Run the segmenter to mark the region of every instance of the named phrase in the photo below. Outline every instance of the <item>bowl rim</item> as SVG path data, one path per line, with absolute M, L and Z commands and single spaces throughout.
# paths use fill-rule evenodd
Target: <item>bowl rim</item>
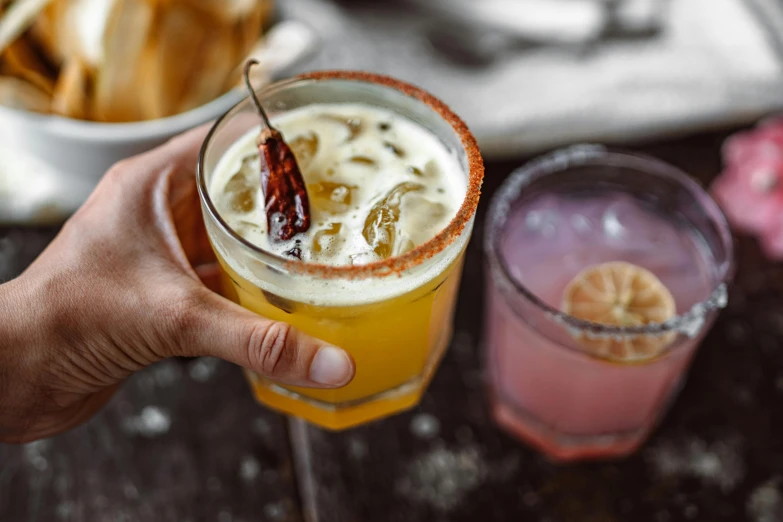
M 49 114 L 37 113 L 0 105 L 0 119 L 8 118 L 37 126 L 48 133 L 97 141 L 110 142 L 121 142 L 159 139 L 178 134 L 198 125 L 216 119 L 244 98 L 245 94 L 238 88 L 233 88 L 209 102 L 184 112 L 162 118 L 132 122 L 109 123 L 84 120 Z

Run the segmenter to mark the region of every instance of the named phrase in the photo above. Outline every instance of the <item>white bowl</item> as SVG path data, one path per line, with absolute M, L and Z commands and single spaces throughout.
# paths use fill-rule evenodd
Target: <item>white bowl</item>
M 211 102 L 186 112 L 160 119 L 128 123 L 105 123 L 77 120 L 56 116 L 31 113 L 0 106 L 0 142 L 18 151 L 33 155 L 49 164 L 61 174 L 96 183 L 111 165 L 120 160 L 148 150 L 189 129 L 217 118 L 246 96 L 242 91 L 232 90 Z
M 218 118 L 246 96 L 244 90 L 238 87 L 206 104 L 186 112 L 160 119 L 128 123 L 101 123 L 27 112 L 0 106 L 0 223 L 23 223 L 58 220 L 73 212 L 86 198 L 107 170 L 116 162 L 148 150 L 189 129 Z M 266 36 L 265 47 L 257 57 L 270 76 L 277 76 L 310 54 L 316 37 L 310 28 L 294 21 L 279 22 Z
M 0 209 L 0 222 L 13 223 L 59 220 L 71 213 L 84 201 L 107 170 L 116 162 L 158 146 L 177 134 L 219 117 L 245 96 L 241 90 L 232 90 L 209 103 L 189 111 L 166 118 L 140 122 L 112 124 L 77 120 L 56 116 L 31 113 L 0 106 L 0 143 L 5 150 L 0 152 L 4 165 L 0 166 Z

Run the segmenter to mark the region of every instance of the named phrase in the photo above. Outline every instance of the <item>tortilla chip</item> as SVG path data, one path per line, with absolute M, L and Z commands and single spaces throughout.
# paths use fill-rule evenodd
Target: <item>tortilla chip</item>
M 175 114 L 191 85 L 197 71 L 201 70 L 205 52 L 213 42 L 215 30 L 213 23 L 207 18 L 190 8 L 180 4 L 174 4 L 160 10 L 155 25 L 152 38 L 145 52 L 142 65 L 144 81 L 141 95 L 143 100 L 145 118 L 160 118 Z M 220 44 L 217 55 L 223 54 Z
M 0 78 L 0 105 L 1 105 L 21 110 L 45 113 L 49 112 L 51 100 L 50 96 L 33 85 L 23 80 L 14 77 L 4 76 Z
M 240 81 L 241 65 L 257 44 L 265 25 L 272 17 L 273 0 L 104 0 L 108 12 L 101 48 L 81 49 L 99 34 L 81 35 L 77 31 L 88 30 L 96 14 L 84 11 L 94 4 L 86 0 L 14 0 L 38 6 L 36 17 L 21 17 L 30 29 L 0 56 L 0 75 L 16 78 L 19 82 L 4 81 L 3 98 L 10 105 L 54 112 L 69 117 L 111 122 L 139 121 L 164 117 L 189 110 L 215 99 Z M 0 12 L 9 5 L 8 0 L 0 0 Z M 82 20 L 83 14 L 92 18 Z
M 269 4 L 270 0 L 188 0 L 187 3 L 191 9 L 197 10 L 213 19 L 217 22 L 223 24 L 232 24 L 256 10 L 263 4 Z
M 51 109 L 53 113 L 72 118 L 83 119 L 87 118 L 87 112 L 91 75 L 89 67 L 77 56 L 67 61 L 59 75 L 52 99 Z
M 234 36 L 231 31 L 224 28 L 215 29 L 209 33 L 202 43 L 201 48 L 193 51 L 197 58 L 188 73 L 187 77 L 180 79 L 188 87 L 183 93 L 179 103 L 175 108 L 175 112 L 183 112 L 194 108 L 213 100 L 224 92 L 225 79 L 232 70 L 237 59 L 234 47 Z
M 69 18 L 68 14 L 73 4 L 72 0 L 54 0 L 39 14 L 29 32 L 53 63 L 61 64 L 76 48 L 77 40 L 74 27 Z
M 257 8 L 247 16 L 235 22 L 235 26 L 231 33 L 234 35 L 235 55 L 232 63 L 232 67 L 226 75 L 224 79 L 223 91 L 231 90 L 242 81 L 242 72 L 244 64 L 248 57 L 254 53 L 255 49 L 263 46 L 263 40 L 261 37 L 267 14 L 266 6 L 271 2 L 262 2 L 257 4 Z
M 0 19 L 0 52 L 3 52 L 8 46 L 29 29 L 39 15 L 52 0 L 17 0 L 14 4 L 10 5 L 8 9 L 3 12 L 3 16 Z
M 104 37 L 104 60 L 96 72 L 94 97 L 92 105 L 92 115 L 100 121 L 134 121 L 144 119 L 144 115 L 139 98 L 139 84 L 142 80 L 139 75 L 140 61 L 150 34 L 155 16 L 155 6 L 144 0 L 117 0 L 109 16 Z
M 55 80 L 50 73 L 47 66 L 40 58 L 30 45 L 28 38 L 22 37 L 13 42 L 5 51 L 2 56 L 3 60 L 3 70 L 4 74 L 11 75 L 31 83 L 44 92 L 51 95 L 54 89 Z
M 240 47 L 240 55 L 245 56 L 251 50 L 258 40 L 261 35 L 263 26 L 265 19 L 265 9 L 261 3 L 257 3 L 256 8 L 249 12 L 244 16 L 235 21 L 236 27 L 235 29 L 239 37 Z

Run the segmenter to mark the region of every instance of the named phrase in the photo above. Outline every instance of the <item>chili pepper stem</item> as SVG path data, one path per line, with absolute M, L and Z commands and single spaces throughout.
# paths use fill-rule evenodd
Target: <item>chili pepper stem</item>
M 274 129 L 263 107 L 258 98 L 250 80 L 250 69 L 255 65 L 260 63 L 254 59 L 249 59 L 245 64 L 243 76 L 250 97 L 257 111 L 261 117 L 266 127 L 271 130 Z

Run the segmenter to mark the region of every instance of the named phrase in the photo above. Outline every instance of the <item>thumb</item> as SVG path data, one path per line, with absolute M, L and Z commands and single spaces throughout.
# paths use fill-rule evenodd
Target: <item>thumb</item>
M 286 323 L 270 320 L 247 310 L 205 288 L 201 287 L 189 304 L 180 306 L 172 326 L 175 355 L 196 356 L 213 356 L 227 360 L 275 381 L 291 385 L 320 388 L 334 388 L 344 386 L 353 378 L 355 371 L 354 361 L 348 353 L 341 349 L 302 333 Z

